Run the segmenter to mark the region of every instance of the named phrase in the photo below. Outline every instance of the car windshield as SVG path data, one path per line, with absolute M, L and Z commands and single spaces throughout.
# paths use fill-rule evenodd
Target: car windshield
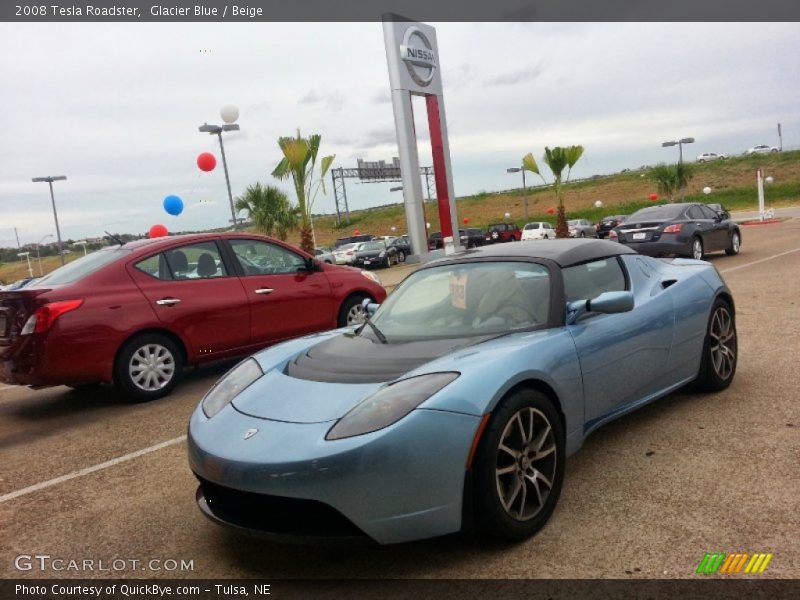
M 530 223 L 525 225 L 524 229 L 527 230 L 539 229 L 539 223 Z
M 370 251 L 385 250 L 386 246 L 383 241 L 373 241 L 369 242 L 363 243 L 359 249 L 361 251 Z
M 682 213 L 686 206 L 680 205 L 667 205 L 645 208 L 635 212 L 627 220 L 627 222 L 648 221 L 659 221 L 675 219 Z
M 336 249 L 336 252 L 345 252 L 353 249 L 359 245 L 360 244 L 353 243 L 349 243 L 341 246 Z
M 580 221 L 578 220 L 569 220 L 568 223 L 569 226 L 576 226 L 580 224 Z
M 410 276 L 381 306 L 372 318 L 373 323 L 379 328 L 390 342 L 506 334 L 514 331 L 545 325 L 549 317 L 550 293 L 550 278 L 548 270 L 542 265 L 524 262 L 478 262 L 463 264 L 450 264 L 420 270 Z
M 109 248 L 102 249 L 87 255 L 55 270 L 36 282 L 37 286 L 70 284 L 77 281 L 119 258 L 129 254 L 130 250 L 117 246 Z
M 494 230 L 501 231 L 505 231 L 507 225 L 503 224 L 493 224 L 489 226 L 489 231 L 496 231 Z

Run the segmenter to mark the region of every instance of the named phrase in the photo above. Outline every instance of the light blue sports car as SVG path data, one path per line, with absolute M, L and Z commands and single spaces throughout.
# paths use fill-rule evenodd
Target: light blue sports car
M 200 482 L 196 497 L 201 511 L 215 522 L 274 538 L 309 540 L 357 538 L 396 543 L 472 529 L 506 540 L 518 540 L 536 533 L 551 516 L 563 485 L 565 458 L 580 448 L 584 439 L 599 426 L 692 382 L 705 390 L 722 390 L 731 383 L 736 369 L 737 341 L 732 294 L 714 266 L 701 260 L 646 258 L 620 244 L 599 240 L 556 240 L 530 244 L 502 244 L 469 251 L 427 264 L 408 277 L 381 306 L 367 305 L 370 316 L 363 325 L 300 338 L 267 349 L 238 364 L 209 391 L 192 416 L 189 428 L 189 463 Z

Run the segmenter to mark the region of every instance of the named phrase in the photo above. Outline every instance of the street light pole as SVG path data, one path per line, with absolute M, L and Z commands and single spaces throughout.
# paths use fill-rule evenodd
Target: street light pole
M 53 189 L 53 181 L 66 180 L 67 176 L 48 176 L 46 177 L 38 177 L 32 178 L 32 182 L 47 182 L 49 186 L 54 217 L 57 234 L 58 246 L 62 267 L 65 263 L 62 240 L 60 235 L 60 231 Z
M 221 126 L 205 124 L 197 129 L 203 133 L 215 134 L 218 136 L 227 188 L 234 230 L 238 229 L 238 222 L 235 211 L 230 182 L 226 158 L 222 136 L 223 131 L 236 131 L 240 130 L 239 124 L 233 124 L 227 123 Z
M 527 193 L 526 180 L 525 169 L 520 167 L 507 168 L 507 173 L 512 173 L 521 172 L 522 174 L 523 189 L 524 211 L 524 218 L 527 222 L 529 213 L 528 212 L 528 197 Z
M 683 165 L 682 152 L 682 145 L 685 144 L 695 143 L 695 138 L 691 137 L 687 137 L 679 140 L 673 141 L 662 142 L 662 147 L 669 147 L 677 145 L 679 148 L 679 165 Z M 684 199 L 684 189 L 681 184 L 681 203 Z

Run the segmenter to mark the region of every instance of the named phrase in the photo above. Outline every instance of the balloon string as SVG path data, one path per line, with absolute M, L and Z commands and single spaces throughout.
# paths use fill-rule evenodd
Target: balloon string
M 197 186 L 197 184 L 199 180 L 203 173 L 199 173 L 190 191 L 188 192 L 187 197 L 191 197 L 193 193 Z

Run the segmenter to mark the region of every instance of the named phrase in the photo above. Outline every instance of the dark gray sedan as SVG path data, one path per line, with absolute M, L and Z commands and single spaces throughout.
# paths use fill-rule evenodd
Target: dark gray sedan
M 687 203 L 677 203 L 644 208 L 632 214 L 625 223 L 611 230 L 608 239 L 618 241 L 648 256 L 686 256 L 700 260 L 709 252 L 722 251 L 731 256 L 739 253 L 741 242 L 741 231 L 737 224 L 714 211 L 705 204 Z

